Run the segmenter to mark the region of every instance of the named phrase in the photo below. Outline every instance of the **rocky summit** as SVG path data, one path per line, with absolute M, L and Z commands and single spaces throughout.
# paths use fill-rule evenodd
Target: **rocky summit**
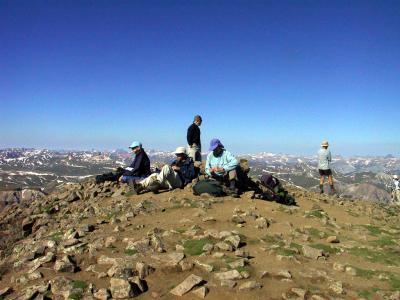
M 213 198 L 207 195 L 194 196 L 190 186 L 182 190 L 153 194 L 133 195 L 126 185 L 108 182 L 98 185 L 91 180 L 80 183 L 62 185 L 49 195 L 40 194 L 30 202 L 16 203 L 6 206 L 0 216 L 0 299 L 124 299 L 128 298 L 149 299 L 310 299 L 314 300 L 333 299 L 400 299 L 400 237 L 399 207 L 318 194 L 290 186 L 286 187 L 297 202 L 297 206 L 287 206 L 271 202 L 252 199 L 252 192 L 246 193 L 238 199 L 230 197 Z

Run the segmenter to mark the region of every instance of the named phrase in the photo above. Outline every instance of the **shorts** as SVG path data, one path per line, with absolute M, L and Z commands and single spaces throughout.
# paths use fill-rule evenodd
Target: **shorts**
M 320 169 L 319 168 L 319 172 L 320 176 L 328 176 L 332 175 L 332 173 L 331 169 L 324 170 Z

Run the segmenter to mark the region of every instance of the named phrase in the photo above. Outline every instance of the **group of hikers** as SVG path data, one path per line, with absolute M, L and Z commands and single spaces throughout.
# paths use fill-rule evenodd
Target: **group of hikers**
M 209 150 L 203 171 L 201 172 L 202 161 L 201 152 L 201 134 L 200 127 L 202 123 L 201 115 L 196 115 L 192 123 L 187 130 L 187 147 L 177 147 L 174 153 L 176 158 L 172 163 L 152 172 L 149 159 L 141 143 L 135 140 L 129 147 L 135 156 L 130 166 L 125 168 L 118 168 L 116 174 L 112 174 L 110 180 L 117 180 L 130 186 L 133 193 L 137 194 L 150 191 L 156 193 L 165 189 L 170 190 L 184 187 L 202 174 L 203 186 L 217 185 L 224 187 L 224 193 L 238 198 L 240 193 L 247 190 L 253 190 L 262 195 L 264 190 L 259 186 L 267 187 L 274 196 L 287 197 L 287 193 L 282 187 L 278 179 L 271 175 L 263 175 L 257 184 L 247 176 L 249 169 L 246 161 L 238 161 L 230 152 L 226 150 L 220 139 L 215 138 L 210 141 Z M 328 141 L 323 141 L 318 152 L 318 169 L 320 177 L 319 187 L 320 193 L 324 193 L 324 183 L 327 176 L 331 194 L 335 192 L 331 167 L 332 157 Z M 394 174 L 393 201 L 400 203 L 400 188 L 397 175 Z M 98 180 L 109 180 L 103 177 Z

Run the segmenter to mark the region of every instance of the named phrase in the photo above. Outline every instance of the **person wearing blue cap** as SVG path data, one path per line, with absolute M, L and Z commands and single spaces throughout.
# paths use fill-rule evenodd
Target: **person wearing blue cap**
M 133 161 L 130 166 L 125 168 L 119 180 L 124 183 L 129 183 L 135 180 L 141 180 L 147 177 L 151 174 L 150 167 L 150 161 L 140 142 L 134 141 L 129 147 L 135 156 Z
M 235 196 L 237 193 L 236 185 L 237 177 L 236 169 L 238 165 L 238 163 L 236 159 L 231 153 L 226 150 L 220 140 L 216 138 L 211 140 L 209 150 L 212 151 L 208 154 L 205 167 L 205 171 L 208 176 L 215 179 L 220 182 L 229 184 L 229 189 L 231 194 Z

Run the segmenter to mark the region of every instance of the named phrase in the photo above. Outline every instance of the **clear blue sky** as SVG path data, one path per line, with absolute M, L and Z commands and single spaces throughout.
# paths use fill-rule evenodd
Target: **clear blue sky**
M 203 115 L 202 140 L 205 149 L 212 137 L 219 137 L 229 150 L 235 153 L 266 151 L 299 154 L 313 154 L 323 139 L 330 140 L 334 154 L 400 154 L 400 1 L 197 1 L 36 1 L 0 0 L 0 147 L 22 146 L 73 149 L 110 149 L 126 147 L 132 140 L 141 140 L 147 148 L 168 150 L 186 144 L 186 130 L 195 114 Z

